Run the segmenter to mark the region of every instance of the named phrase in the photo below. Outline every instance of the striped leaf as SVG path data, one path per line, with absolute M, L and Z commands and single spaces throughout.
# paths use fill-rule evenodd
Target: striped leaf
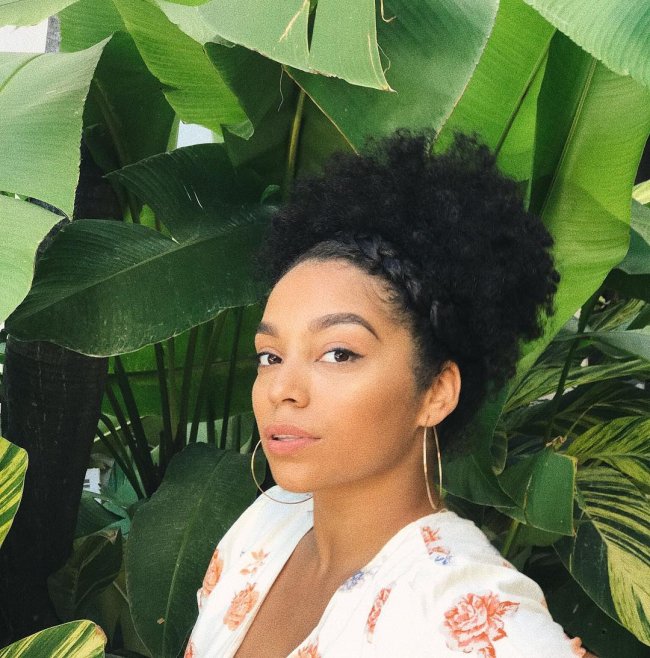
M 100 627 L 91 621 L 83 620 L 63 624 L 46 629 L 25 638 L 0 650 L 0 658 L 102 658 L 104 654 L 104 647 L 106 640 L 106 636 Z
M 575 536 L 561 539 L 555 547 L 564 564 L 581 586 L 604 611 L 624 626 L 642 642 L 650 645 L 650 527 L 648 523 L 650 511 L 647 499 L 625 476 L 612 468 L 600 466 L 579 470 L 576 481 L 578 490 L 578 510 Z
M 627 416 L 594 426 L 576 438 L 567 449 L 566 453 L 577 457 L 580 462 L 591 459 L 603 461 L 645 485 L 650 487 L 650 418 L 637 416 Z
M 0 437 L 0 545 L 2 544 L 11 526 L 21 499 L 28 459 L 26 451 L 19 447 Z

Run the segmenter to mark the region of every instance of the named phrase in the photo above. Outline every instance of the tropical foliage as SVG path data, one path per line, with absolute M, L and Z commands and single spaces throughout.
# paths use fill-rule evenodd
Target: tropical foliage
M 555 311 L 539 340 L 525 346 L 515 379 L 484 408 L 458 447 L 446 451 L 444 469 L 449 504 L 475 520 L 509 559 L 543 585 L 554 618 L 599 656 L 642 656 L 650 643 L 650 534 L 648 523 L 650 409 L 646 388 L 650 375 L 650 182 L 632 187 L 650 130 L 650 36 L 637 26 L 650 22 L 650 10 L 644 1 L 490 0 L 474 4 L 458 0 L 384 1 L 298 0 L 273 4 L 262 0 L 0 0 L 0 24 L 28 24 L 59 12 L 62 53 L 38 55 L 0 54 L 0 235 L 0 315 L 12 340 L 47 341 L 92 357 L 112 357 L 92 452 L 91 465 L 112 466 L 99 494 L 82 493 L 70 559 L 49 578 L 50 599 L 62 624 L 21 640 L 0 655 L 102 655 L 103 639 L 88 618 L 105 630 L 111 650 L 157 658 L 181 653 L 195 615 L 195 593 L 215 543 L 254 497 L 247 456 L 257 437 L 248 394 L 255 373 L 251 340 L 264 291 L 254 277 L 253 258 L 272 208 L 284 197 L 295 175 L 316 171 L 333 150 L 357 150 L 367 137 L 384 135 L 399 127 L 438 129 L 437 149 L 445 149 L 455 131 L 476 132 L 496 153 L 500 167 L 520 182 L 530 208 L 540 214 L 555 239 L 554 253 L 561 276 Z M 108 182 L 122 221 L 79 215 L 81 142 Z M 0 446 L 0 538 L 4 538 L 17 509 L 26 469 L 26 452 L 3 440 Z M 179 146 L 179 121 L 209 128 L 211 142 Z M 53 226 L 52 234 L 34 262 L 37 246 Z M 30 437 L 8 437 L 22 446 Z

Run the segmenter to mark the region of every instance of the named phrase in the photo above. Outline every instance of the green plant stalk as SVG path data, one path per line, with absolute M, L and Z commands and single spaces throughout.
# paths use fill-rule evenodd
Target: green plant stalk
M 138 445 L 134 438 L 130 427 L 118 401 L 109 383 L 106 387 L 105 392 L 114 413 L 118 420 L 128 442 L 137 468 L 147 495 L 151 495 L 155 489 L 149 484 L 148 468 L 146 462 Z
M 144 473 L 141 469 L 141 476 L 148 496 L 152 495 L 156 488 L 159 481 L 157 474 L 156 467 L 153 461 L 133 392 L 130 386 L 126 372 L 119 356 L 114 356 L 115 370 L 119 387 L 131 421 L 131 426 L 138 450 L 141 455 L 144 468 Z
M 520 527 L 520 522 L 514 518 L 511 523 L 502 548 L 501 553 L 505 559 L 508 559 L 514 544 L 515 539 L 517 534 Z
M 161 478 L 173 453 L 170 409 L 164 358 L 164 351 L 161 343 L 156 343 L 154 346 L 157 367 L 163 424 L 163 430 L 160 438 L 159 467 L 159 473 Z
M 296 159 L 303 113 L 305 97 L 305 92 L 301 87 L 297 100 L 296 109 L 293 120 L 288 151 L 287 161 L 283 185 L 283 198 L 287 200 L 295 174 Z
M 517 103 L 513 111 L 510 115 L 494 149 L 495 158 L 497 158 L 524 103 L 537 77 L 540 73 L 547 59 L 552 39 L 556 31 L 553 31 L 549 37 L 548 41 L 535 66 Z
M 227 309 L 214 319 L 206 351 L 196 399 L 188 443 L 192 443 L 196 442 L 201 411 L 206 394 L 210 370 L 217 348 L 227 313 Z
M 238 451 L 240 450 L 241 446 L 241 442 L 242 424 L 241 415 L 238 415 L 233 418 L 233 448 Z
M 144 499 L 144 494 L 136 477 L 133 471 L 127 463 L 123 459 L 119 453 L 119 451 L 103 433 L 98 429 L 95 433 L 124 473 L 139 499 Z M 118 444 L 119 444 L 119 440 L 115 439 Z
M 209 396 L 207 397 L 206 416 L 206 427 L 207 443 L 220 447 L 217 443 L 216 424 L 216 415 L 213 399 Z
M 227 381 L 224 396 L 224 402 L 222 418 L 222 425 L 220 441 L 220 447 L 225 447 L 227 437 L 230 409 L 236 372 L 237 356 L 243 318 L 243 307 L 238 307 L 235 312 L 235 330 L 233 340 Z
M 171 428 L 176 427 L 178 422 L 178 398 L 179 398 L 176 374 L 176 363 L 175 340 L 173 336 L 166 341 L 169 364 L 167 369 L 170 410 Z M 170 435 L 173 437 L 173 433 Z
M 572 340 L 563 368 L 555 393 L 550 405 L 550 416 L 544 438 L 545 444 L 550 441 L 561 398 L 564 392 L 565 385 L 572 363 L 574 354 L 581 340 L 580 336 L 583 332 L 592 313 L 600 293 L 600 289 L 597 289 L 582 307 L 581 310 L 576 337 Z
M 188 338 L 188 344 L 185 358 L 179 406 L 178 420 L 175 441 L 178 452 L 186 443 L 187 437 L 187 424 L 189 403 L 189 399 L 196 344 L 199 331 L 199 327 L 195 326 L 190 330 Z
M 102 413 L 100 415 L 100 419 L 102 422 L 104 424 L 115 441 L 116 447 L 119 451 L 121 456 L 124 461 L 129 463 L 131 461 L 122 441 L 119 436 L 116 428 L 114 424 L 110 418 L 106 414 Z

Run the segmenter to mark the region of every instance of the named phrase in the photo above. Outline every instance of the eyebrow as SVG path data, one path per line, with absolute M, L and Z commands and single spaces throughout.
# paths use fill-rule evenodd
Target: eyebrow
M 369 322 L 362 317 L 354 313 L 343 312 L 324 315 L 311 321 L 308 326 L 310 332 L 315 333 L 339 324 L 356 324 L 362 326 L 375 336 L 379 340 L 378 334 Z M 256 333 L 277 337 L 278 333 L 274 325 L 263 320 L 258 326 Z

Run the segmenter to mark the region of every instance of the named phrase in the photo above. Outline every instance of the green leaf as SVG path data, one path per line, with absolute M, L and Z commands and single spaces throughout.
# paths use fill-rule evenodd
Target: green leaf
M 27 452 L 21 448 L 0 437 L 0 547 L 4 541 L 18 509 L 22 495 L 28 459 Z
M 144 226 L 99 220 L 87 220 L 71 223 L 60 232 L 37 265 L 34 283 L 26 299 L 7 320 L 7 328 L 15 337 L 33 340 L 47 340 L 89 355 L 109 355 L 132 351 L 182 332 L 215 316 L 223 308 L 254 303 L 262 294 L 264 287 L 253 278 L 252 258 L 259 245 L 266 218 L 259 214 L 243 220 L 233 220 L 202 227 L 190 240 L 180 243 Z
M 85 49 L 107 38 L 116 32 L 125 30 L 125 25 L 111 0 L 105 0 L 99 3 L 95 0 L 78 0 L 59 13 L 61 36 L 61 42 L 60 47 L 62 52 L 72 52 Z
M 57 13 L 67 6 L 76 1 L 74 0 L 0 0 L 0 26 L 9 25 L 34 25 L 51 16 Z
M 101 628 L 91 621 L 83 620 L 66 623 L 49 628 L 22 639 L 0 650 L 0 658 L 61 658 L 103 658 L 106 637 Z
M 0 230 L 2 237 L 0 244 L 0 278 L 3 286 L 0 290 L 0 321 L 8 316 L 24 298 L 28 292 L 33 276 L 35 254 L 38 246 L 49 231 L 61 218 L 61 217 L 34 204 L 0 195 Z
M 602 283 L 608 272 L 623 259 L 628 248 L 631 192 L 636 170 L 650 127 L 649 92 L 631 79 L 617 76 L 595 61 L 558 33 L 552 44 L 539 102 L 538 124 L 531 207 L 541 215 L 555 242 L 553 252 L 561 280 L 554 302 L 556 313 L 546 322 L 543 337 L 525 346 L 518 368 L 519 378 L 528 369 L 562 326 Z
M 650 363 L 650 327 L 646 327 L 641 329 L 621 331 L 613 331 L 591 332 L 583 335 L 585 337 L 609 345 L 629 354 L 642 358 Z
M 648 180 L 635 186 L 633 192 L 633 198 L 639 203 L 646 205 L 650 204 L 650 180 Z
M 555 29 L 521 0 L 501 0 L 494 27 L 484 51 L 465 91 L 441 131 L 437 141 L 437 149 L 444 150 L 451 143 L 454 131 L 479 134 L 482 141 L 500 154 L 498 164 L 506 173 L 517 174 L 519 178 L 526 178 L 525 172 L 518 171 L 517 160 L 521 158 L 516 149 L 507 153 L 504 147 L 515 123 L 524 116 L 523 107 L 532 111 L 525 129 L 526 157 L 529 162 L 527 169 L 532 165 L 532 145 L 534 138 L 536 101 L 550 43 Z
M 83 615 L 83 607 L 92 596 L 100 592 L 111 584 L 119 573 L 122 560 L 122 538 L 119 530 L 107 530 L 77 540 L 72 554 L 65 564 L 48 578 L 48 589 L 59 619 L 71 620 Z
M 580 462 L 587 460 L 598 460 L 604 462 L 621 471 L 630 477 L 650 487 L 650 454 L 648 450 L 648 443 L 650 435 L 650 418 L 635 416 L 626 416 L 594 426 L 574 439 L 566 450 L 567 455 L 572 455 L 578 458 Z
M 158 219 L 165 224 L 174 238 L 180 242 L 189 241 L 209 228 L 226 227 L 237 216 L 247 217 L 255 207 L 253 203 L 260 198 L 263 189 L 257 181 L 248 179 L 241 173 L 234 170 L 222 145 L 216 144 L 200 144 L 157 155 L 113 173 L 108 177 L 119 181 L 153 209 Z
M 0 142 L 3 148 L 3 157 L 0 166 L 0 191 L 11 192 L 39 199 L 52 205 L 71 216 L 79 173 L 80 148 L 83 109 L 90 83 L 106 40 L 86 50 L 74 53 L 46 54 L 32 57 L 0 52 Z
M 632 210 L 630 243 L 628 251 L 624 259 L 608 276 L 605 285 L 614 288 L 626 296 L 644 300 L 650 302 L 650 208 L 635 200 L 632 204 Z
M 136 629 L 152 655 L 162 658 L 176 658 L 196 618 L 196 594 L 215 546 L 228 529 L 255 497 L 255 487 L 250 476 L 250 458 L 234 452 L 221 451 L 204 444 L 192 444 L 172 459 L 160 488 L 136 513 L 127 545 L 125 557 L 128 593 Z
M 565 535 L 571 535 L 573 531 L 573 502 L 576 466 L 576 460 L 566 455 L 560 454 L 548 447 L 533 455 L 528 455 L 506 468 L 499 478 L 499 484 L 523 511 L 526 523 L 536 528 Z
M 604 63 L 611 70 L 621 75 L 628 75 L 650 88 L 650 59 L 647 54 L 650 50 L 650 5 L 644 0 L 525 0 L 550 22 L 593 56 Z
M 375 21 L 375 0 L 359 0 L 353 3 L 345 3 L 340 0 L 320 0 L 316 7 L 311 42 L 307 41 L 311 8 L 309 0 L 290 0 L 280 3 L 270 3 L 263 0 L 213 0 L 199 7 L 198 13 L 219 37 L 259 52 L 274 60 L 301 70 L 341 78 L 353 84 L 384 90 L 390 89 L 383 72 L 379 54 Z
M 650 531 L 647 521 L 649 513 L 647 498 L 624 476 L 614 469 L 603 467 L 591 467 L 578 470 L 577 478 L 579 511 L 576 521 L 576 533 L 574 537 L 561 539 L 555 547 L 566 568 L 601 609 L 624 626 L 645 644 L 650 644 L 650 552 Z
M 183 121 L 203 125 L 221 135 L 222 126 L 249 122 L 237 99 L 224 82 L 200 45 L 173 24 L 158 7 L 145 0 L 113 0 L 143 59 L 153 74 L 165 85 L 164 90 L 167 99 Z
M 386 135 L 401 127 L 416 129 L 441 127 L 462 94 L 475 68 L 493 26 L 498 2 L 491 0 L 470 5 L 452 0 L 423 0 L 409 3 L 386 0 L 384 4 L 386 17 L 396 16 L 395 21 L 378 23 L 378 37 L 390 66 L 386 73 L 387 80 L 396 93 L 390 93 L 352 86 L 344 81 L 306 73 L 293 69 L 289 73 L 332 121 L 351 144 L 358 148 L 367 136 Z

